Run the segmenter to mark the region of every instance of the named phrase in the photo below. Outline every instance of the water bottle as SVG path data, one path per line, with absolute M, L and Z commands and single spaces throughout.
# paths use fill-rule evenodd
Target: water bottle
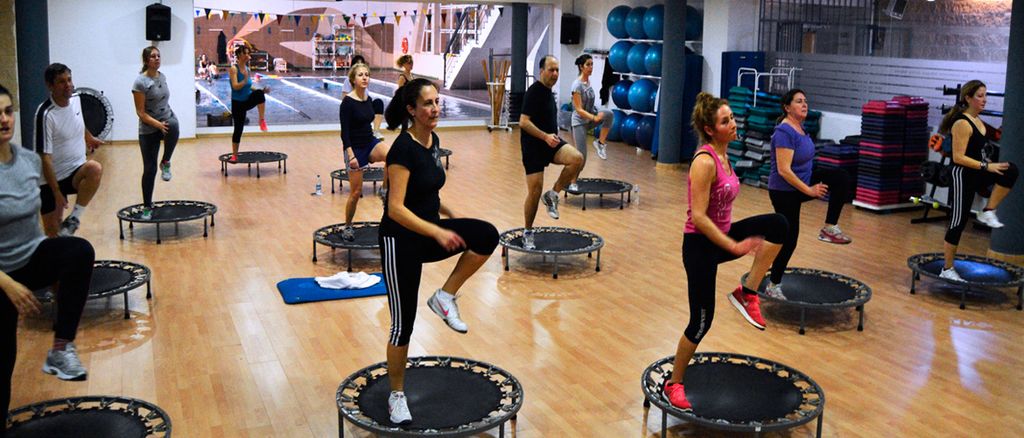
M 634 208 L 639 208 L 640 200 L 640 189 L 639 185 L 635 185 L 633 186 L 632 195 L 632 201 Z
M 315 191 L 312 194 L 315 196 L 319 196 L 323 195 L 322 189 L 322 185 L 321 176 L 318 174 L 316 177 Z

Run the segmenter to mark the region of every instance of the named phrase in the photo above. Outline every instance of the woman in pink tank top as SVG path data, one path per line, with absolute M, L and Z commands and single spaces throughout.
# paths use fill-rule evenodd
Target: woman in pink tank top
M 718 264 L 736 259 L 751 252 L 756 252 L 746 283 L 738 286 L 727 298 L 748 322 L 761 330 L 765 330 L 765 322 L 760 312 L 759 299 L 756 291 L 787 235 L 788 225 L 785 218 L 778 214 L 763 214 L 732 223 L 732 204 L 739 192 L 739 181 L 726 157 L 726 150 L 730 141 L 736 139 L 736 124 L 727 101 L 702 92 L 697 97 L 692 119 L 692 126 L 705 144 L 695 153 L 690 165 L 688 192 L 688 207 L 682 249 L 684 266 L 687 276 L 690 312 L 689 323 L 678 343 L 672 376 L 665 384 L 664 392 L 672 405 L 685 410 L 692 407 L 685 395 L 683 381 L 686 367 L 693 356 L 698 344 L 708 331 L 713 320 L 715 303 L 715 287 Z

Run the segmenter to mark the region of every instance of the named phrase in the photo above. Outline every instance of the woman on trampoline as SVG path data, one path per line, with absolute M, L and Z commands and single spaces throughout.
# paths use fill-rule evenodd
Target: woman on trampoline
M 162 180 L 171 181 L 170 161 L 179 138 L 179 123 L 169 104 L 169 90 L 165 76 L 159 70 L 161 63 L 160 51 L 153 45 L 142 50 L 143 67 L 132 88 L 132 92 L 136 113 L 139 119 L 139 141 L 143 163 L 143 172 L 141 182 L 144 206 L 141 218 L 148 221 L 152 216 L 152 200 L 158 164 L 157 159 L 160 149 L 160 142 L 164 142 L 164 150 L 159 164 Z
M 380 140 L 384 139 L 383 135 L 381 132 L 380 127 L 383 121 L 383 117 L 385 108 L 383 100 L 379 98 L 371 98 L 372 105 L 374 113 L 373 126 L 373 135 Z M 367 66 L 368 69 L 372 70 L 369 65 L 369 64 L 362 55 L 357 54 L 353 56 L 351 63 L 352 67 L 358 64 L 363 64 Z M 350 86 L 352 81 L 350 79 Z M 354 85 L 352 85 L 352 86 L 354 90 Z
M 386 114 L 389 129 L 403 128 L 387 155 L 388 177 L 391 183 L 381 223 L 379 240 L 382 251 L 382 269 L 386 283 L 391 321 L 387 355 L 388 374 L 392 391 L 388 400 L 391 422 L 398 424 L 411 422 L 411 416 L 403 390 L 408 345 L 415 321 L 422 265 L 461 254 L 455 267 L 444 284 L 427 301 L 429 308 L 457 332 L 466 334 L 468 327 L 460 318 L 456 294 L 464 283 L 492 254 L 498 243 L 498 232 L 492 224 L 478 219 L 458 218 L 440 199 L 439 192 L 446 180 L 445 171 L 439 157 L 440 140 L 434 130 L 440 116 L 440 102 L 437 87 L 425 79 L 414 79 L 408 83 L 389 105 Z
M 78 357 L 74 342 L 90 284 L 95 251 L 88 241 L 78 237 L 64 236 L 46 239 L 41 228 L 40 209 L 41 202 L 39 185 L 43 182 L 40 157 L 29 150 L 11 143 L 15 130 L 13 101 L 9 91 L 0 84 L 0 180 L 5 181 L 0 186 L 0 288 L 3 292 L 0 296 L 0 411 L 6 414 L 9 410 L 12 377 L 17 353 L 16 337 L 19 314 L 32 315 L 40 312 L 41 306 L 32 291 L 59 282 L 56 292 L 58 306 L 53 343 L 41 370 L 64 380 L 86 380 L 87 372 Z M 0 422 L 0 436 L 5 435 L 6 422 Z
M 593 72 L 593 60 L 590 54 L 584 54 L 575 59 L 579 74 L 572 84 L 572 101 L 574 110 L 571 117 L 571 124 L 574 143 L 578 151 L 582 154 L 584 161 L 580 168 L 580 173 L 586 163 L 588 149 L 586 143 L 588 132 L 592 131 L 599 123 L 601 127 L 599 137 L 592 143 L 600 159 L 607 159 L 606 146 L 607 137 L 613 122 L 613 114 L 607 110 L 598 110 L 596 106 L 596 94 L 589 81 L 590 77 Z M 576 182 L 578 174 L 569 185 L 568 190 L 573 191 L 579 190 Z
M 783 115 L 777 120 L 778 124 L 771 138 L 771 170 L 769 176 L 769 196 L 775 211 L 788 219 L 789 232 L 782 247 L 771 268 L 771 277 L 765 291 L 768 296 L 784 299 L 781 283 L 784 272 L 797 245 L 799 236 L 801 204 L 813 199 L 821 199 L 830 194 L 824 225 L 819 232 L 818 239 L 824 242 L 839 244 L 849 244 L 852 240 L 837 226 L 844 205 L 849 199 L 849 174 L 843 169 L 814 168 L 815 144 L 802 126 L 809 112 L 806 94 L 800 89 L 791 89 L 781 99 Z
M 358 63 L 351 68 L 348 75 L 352 90 L 344 96 L 339 108 L 340 132 L 343 145 L 343 156 L 348 168 L 347 172 L 351 189 L 345 207 L 345 226 L 340 234 L 345 241 L 354 241 L 354 231 L 352 223 L 362 191 L 363 169 L 373 163 L 385 161 L 390 147 L 379 138 L 375 136 L 371 126 L 375 116 L 374 106 L 369 97 L 367 90 L 370 77 L 369 67 L 363 63 Z M 386 167 L 380 195 L 382 199 L 386 199 L 388 183 L 388 172 Z
M 949 204 L 950 208 L 950 221 L 944 240 L 944 265 L 939 277 L 949 280 L 964 281 L 954 268 L 954 261 L 960 239 L 967 222 L 966 217 L 972 207 L 975 193 L 994 184 L 987 204 L 977 216 L 978 221 L 992 228 L 1004 227 L 996 214 L 996 209 L 1004 198 L 1009 194 L 1019 175 L 1017 165 L 1009 162 L 991 162 L 984 149 L 987 142 L 987 127 L 979 117 L 987 102 L 987 90 L 985 84 L 978 80 L 972 80 L 963 85 L 956 105 L 946 115 L 941 122 L 939 133 L 952 135 L 952 164 Z
M 688 294 L 690 310 L 689 323 L 678 343 L 672 376 L 665 384 L 664 393 L 672 405 L 682 409 L 692 408 L 685 395 L 682 382 L 686 368 L 701 340 L 709 330 L 714 317 L 717 265 L 753 252 L 755 256 L 745 284 L 740 285 L 728 296 L 729 300 L 748 322 L 763 331 L 766 325 L 761 313 L 756 289 L 779 250 L 787 232 L 787 221 L 781 214 L 765 214 L 747 218 L 735 223 L 731 222 L 732 204 L 739 192 L 739 180 L 727 159 L 726 152 L 729 142 L 736 138 L 736 123 L 726 100 L 702 92 L 697 96 L 691 124 L 704 144 L 695 154 L 691 162 L 688 191 L 689 204 L 682 247 L 683 261 L 688 281 Z
M 265 118 L 265 94 L 270 93 L 270 88 L 265 85 L 262 89 L 252 90 L 252 74 L 248 66 L 251 52 L 251 48 L 247 45 L 240 45 L 235 48 L 236 63 L 230 67 L 229 75 L 232 95 L 231 110 L 233 123 L 232 146 L 232 154 L 228 161 L 233 163 L 237 162 L 238 149 L 244 127 L 247 111 L 254 107 L 258 109 L 260 130 L 265 132 L 268 130 Z
M 399 75 L 397 82 L 398 89 L 402 87 L 412 80 L 413 76 L 411 72 L 414 64 L 412 55 L 405 54 L 399 57 L 396 62 L 396 65 L 403 70 Z

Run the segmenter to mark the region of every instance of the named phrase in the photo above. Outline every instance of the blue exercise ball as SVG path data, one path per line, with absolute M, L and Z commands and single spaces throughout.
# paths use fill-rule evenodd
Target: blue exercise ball
M 621 126 L 626 116 L 624 112 L 620 110 L 615 109 L 612 110 L 613 116 L 613 121 L 612 126 L 609 131 L 607 138 L 608 141 L 622 141 L 621 132 Z
M 612 99 L 616 106 L 623 109 L 630 109 L 629 95 L 633 82 L 627 79 L 618 81 L 613 87 L 612 92 Z
M 627 58 L 627 64 L 631 72 L 637 74 L 644 75 L 648 74 L 645 64 L 645 57 L 650 47 L 650 45 L 646 43 L 638 43 L 633 45 L 633 46 L 628 53 Z
M 657 117 L 648 115 L 641 118 L 637 125 L 635 137 L 640 146 L 644 149 L 649 150 L 651 149 L 655 132 L 656 118 Z
M 627 16 L 631 10 L 630 6 L 621 5 L 612 9 L 609 13 L 606 20 L 606 24 L 609 31 L 615 38 L 628 38 L 629 36 L 625 26 L 625 23 Z
M 698 40 L 701 38 L 703 27 L 702 13 L 688 4 L 686 12 L 686 27 L 685 40 Z
M 625 21 L 625 28 L 630 38 L 637 39 L 647 39 L 647 36 L 644 30 L 643 22 L 644 16 L 647 11 L 647 7 L 640 6 L 631 9 L 628 14 Z
M 661 76 L 662 64 L 662 44 L 653 44 L 646 52 L 643 62 L 648 75 Z
M 644 15 L 642 25 L 647 38 L 652 39 L 663 39 L 664 29 L 664 5 L 656 5 L 649 8 Z
M 644 78 L 633 83 L 630 88 L 628 94 L 628 102 L 632 110 L 644 112 L 651 112 L 654 108 L 654 96 L 657 91 L 657 85 L 652 80 Z
M 614 71 L 624 73 L 629 72 L 628 59 L 628 54 L 633 47 L 633 43 L 628 41 L 619 41 L 613 44 L 609 52 L 609 61 Z
M 641 114 L 633 113 L 626 116 L 622 123 L 620 130 L 620 134 L 623 142 L 634 146 L 638 144 L 637 142 L 636 133 L 637 127 L 640 121 L 643 117 Z

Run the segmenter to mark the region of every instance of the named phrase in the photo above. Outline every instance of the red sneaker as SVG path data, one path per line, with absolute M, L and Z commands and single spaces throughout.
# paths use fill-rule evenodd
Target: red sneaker
M 733 305 L 750 324 L 761 330 L 765 330 L 766 323 L 761 313 L 759 298 L 757 295 L 748 295 L 743 292 L 742 286 L 739 286 L 733 293 L 728 296 L 729 300 Z
M 265 120 L 264 119 L 260 119 L 262 120 L 259 120 L 259 126 L 261 131 L 266 132 L 268 131 L 268 128 Z
M 838 226 L 825 226 L 820 230 L 818 238 L 820 240 L 828 243 L 839 244 L 848 244 L 852 242 L 852 239 L 843 233 Z
M 666 381 L 664 388 L 664 394 L 672 406 L 682 409 L 691 409 L 692 407 L 691 403 L 686 399 L 683 385 L 679 383 L 674 383 Z
M 238 159 L 237 155 L 233 154 L 226 160 L 231 163 L 237 163 L 237 159 Z

